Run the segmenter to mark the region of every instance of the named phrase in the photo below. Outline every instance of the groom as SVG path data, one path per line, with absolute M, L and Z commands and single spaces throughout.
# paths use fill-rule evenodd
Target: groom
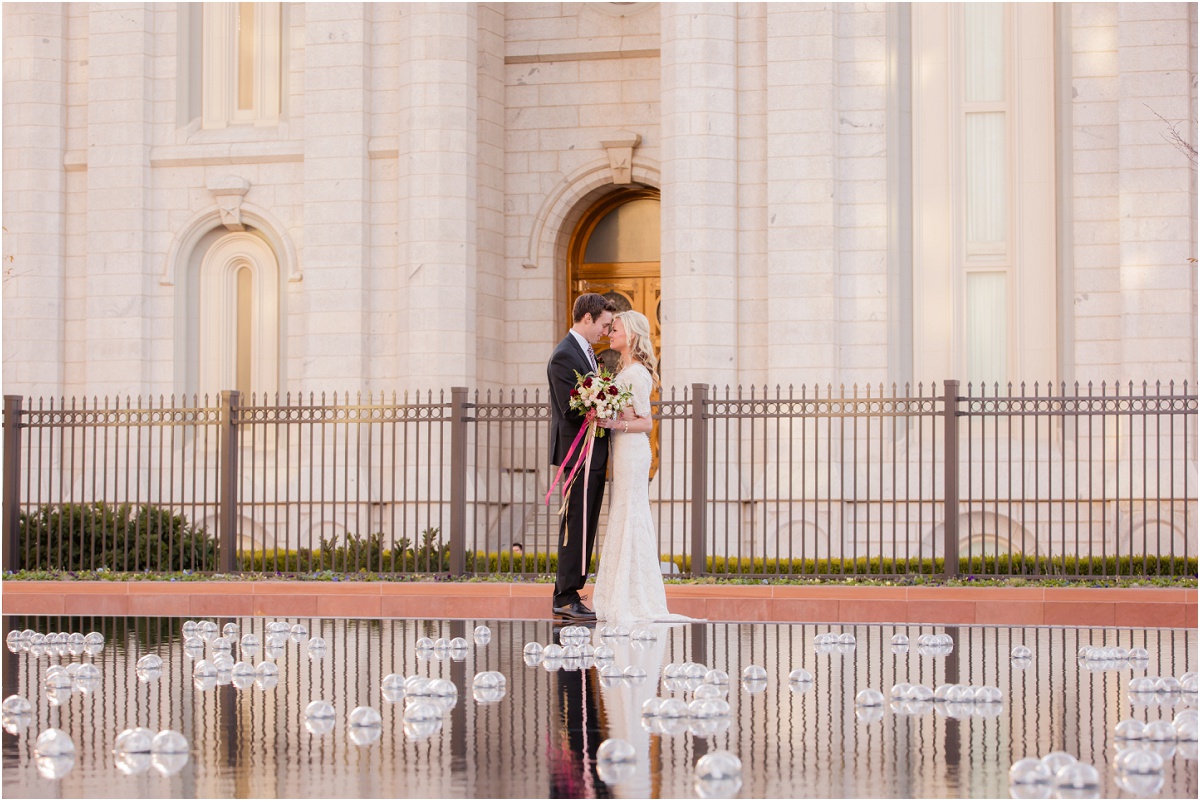
M 576 371 L 581 375 L 599 371 L 592 345 L 610 333 L 615 306 L 600 294 L 588 293 L 578 297 L 573 307 L 573 325 L 567 335 L 557 346 L 547 366 L 551 412 L 550 453 L 552 466 L 563 465 L 571 446 L 584 424 L 584 416 L 570 409 L 570 394 L 576 385 Z M 595 620 L 595 613 L 584 605 L 579 593 L 586 583 L 586 566 L 590 564 L 604 491 L 610 436 L 594 440 L 590 472 L 587 479 L 586 555 L 581 554 L 580 541 L 584 528 L 584 476 L 579 474 L 568 494 L 565 514 L 560 519 L 557 574 L 553 603 L 553 614 L 567 618 L 586 621 Z M 563 471 L 565 476 L 584 455 L 582 441 Z

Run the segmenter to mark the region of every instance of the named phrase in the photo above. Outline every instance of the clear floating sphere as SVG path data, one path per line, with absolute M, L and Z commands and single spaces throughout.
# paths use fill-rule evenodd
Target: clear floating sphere
M 543 659 L 549 660 L 552 659 L 562 659 L 564 656 L 564 652 L 563 647 L 557 644 L 550 644 L 545 647 L 543 651 Z
M 436 720 L 440 722 L 442 716 L 442 712 L 440 708 L 434 704 L 422 700 L 409 703 L 405 708 L 403 714 L 403 719 L 405 723 L 418 723 Z
M 326 701 L 318 699 L 310 702 L 305 709 L 305 717 L 314 719 L 323 718 L 332 718 L 336 715 L 332 704 Z
M 501 686 L 497 676 L 499 675 L 490 671 L 485 671 L 476 674 L 473 679 L 472 684 L 472 688 L 482 688 L 489 689 Z
M 125 753 L 151 753 L 154 736 L 154 732 L 144 727 L 138 727 L 124 730 L 117 735 L 114 745 L 114 752 L 118 754 Z
M 891 644 L 894 646 L 905 646 L 909 645 L 909 640 L 908 636 L 902 633 L 896 633 L 891 639 Z
M 540 659 L 543 654 L 543 647 L 540 643 L 534 642 L 528 642 L 524 647 L 523 654 L 528 657 L 532 656 Z
M 239 632 L 239 626 L 237 623 L 229 622 L 224 625 L 221 629 L 223 637 L 232 640 L 236 638 Z
M 136 666 L 137 670 L 152 670 L 156 669 L 161 670 L 163 665 L 163 661 L 161 657 L 155 654 L 148 654 L 143 656 L 137 661 Z
M 84 645 L 95 647 L 98 646 L 102 648 L 105 644 L 105 639 L 102 633 L 93 631 L 87 634 L 84 639 Z
M 473 639 L 477 645 L 485 645 L 489 643 L 492 637 L 492 633 L 489 627 L 485 625 L 478 625 L 473 632 Z
M 928 703 L 934 701 L 934 693 L 933 689 L 925 685 L 917 684 L 910 687 L 905 700 L 917 703 Z
M 195 636 L 197 632 L 197 622 L 193 620 L 187 620 L 182 624 L 181 631 L 184 637 Z
M 1032 656 L 1032 650 L 1026 646 L 1022 645 L 1018 645 L 1013 648 L 1011 652 L 1011 659 L 1030 659 Z
M 159 732 L 153 739 L 151 746 L 152 753 L 159 754 L 186 754 L 189 750 L 187 739 L 178 731 L 167 729 Z
M 1114 760 L 1113 767 L 1119 773 L 1142 774 L 1163 774 L 1165 762 L 1162 756 L 1154 750 L 1143 748 L 1131 748 L 1120 752 Z
M 323 658 L 327 650 L 325 640 L 319 637 L 313 637 L 308 642 L 306 647 L 309 657 L 314 660 Z
M 632 640 L 644 642 L 653 642 L 657 641 L 657 635 L 654 631 L 646 629 L 638 629 L 631 632 L 630 636 Z
M 347 733 L 347 739 L 356 746 L 363 747 L 368 746 L 378 741 L 382 735 L 382 727 L 378 726 L 350 726 Z
M 624 638 L 629 637 L 630 633 L 629 629 L 626 626 L 618 625 L 613 628 L 613 636 L 617 638 Z
M 903 700 L 907 698 L 908 694 L 911 689 L 912 685 L 907 683 L 902 682 L 894 685 L 891 689 L 890 697 L 894 700 Z
M 624 671 L 618 666 L 611 664 L 602 665 L 599 671 L 599 675 L 601 678 L 620 679 L 624 678 Z
M 352 727 L 380 727 L 382 724 L 382 718 L 379 712 L 372 707 L 368 706 L 358 706 L 352 710 L 348 717 L 348 724 Z
M 615 657 L 615 653 L 614 649 L 606 645 L 601 644 L 595 647 L 593 657 L 597 663 L 612 661 Z
M 419 651 L 428 651 L 434 649 L 434 640 L 427 637 L 421 637 L 416 641 L 415 648 Z
M 416 675 L 408 677 L 405 681 L 405 689 L 409 697 L 429 697 L 430 693 L 429 688 L 429 679 Z
M 638 665 L 629 665 L 624 669 L 623 674 L 624 678 L 632 680 L 644 680 L 647 676 L 645 669 Z
M 218 671 L 216 665 L 212 662 L 208 660 L 200 660 L 193 666 L 193 677 L 198 679 L 211 678 L 215 679 Z
M 76 750 L 72 738 L 64 731 L 57 728 L 48 728 L 40 733 L 35 742 L 34 747 L 35 755 L 49 757 L 74 756 Z
M 125 775 L 137 775 L 143 773 L 148 770 L 151 764 L 151 754 L 147 752 L 117 752 L 115 755 L 115 765 L 120 772 Z
M 767 677 L 767 673 L 765 669 L 758 665 L 751 664 L 744 668 L 741 675 L 743 681 L 766 681 Z
M 229 652 L 232 650 L 232 642 L 224 637 L 216 637 L 210 641 L 209 646 L 214 653 Z
M 687 717 L 688 713 L 687 705 L 681 700 L 676 698 L 666 698 L 661 700 L 658 709 L 658 716 L 663 718 L 678 719 Z
M 242 651 L 248 653 L 252 654 L 256 652 L 260 649 L 261 645 L 260 639 L 252 633 L 247 633 L 241 637 L 240 643 Z
M 464 650 L 469 647 L 467 641 L 461 637 L 455 637 L 449 641 L 449 650 Z
M 1142 647 L 1135 647 L 1128 650 L 1127 660 L 1138 662 L 1148 662 L 1150 657 L 1148 650 Z
M 729 683 L 729 676 L 725 671 L 715 668 L 705 673 L 703 680 L 705 684 L 719 686 L 727 686 Z
M 20 715 L 31 714 L 32 710 L 32 706 L 30 702 L 22 696 L 14 694 L 5 698 L 1 707 L 4 715 Z
M 428 689 L 431 697 L 435 698 L 446 699 L 457 698 L 458 692 L 456 685 L 451 681 L 444 679 L 434 679 L 430 681 Z
M 656 697 L 651 697 L 644 701 L 641 708 L 641 715 L 648 718 L 657 717 L 659 713 L 659 709 L 663 699 Z
M 1200 725 L 1195 718 L 1178 721 L 1173 723 L 1176 730 L 1178 743 L 1196 743 L 1198 739 L 1198 731 L 1200 731 Z
M 1172 721 L 1162 720 L 1157 720 L 1147 724 L 1144 729 L 1142 739 L 1146 741 L 1154 743 L 1173 744 L 1178 740 L 1178 732 Z
M 717 750 L 702 756 L 697 762 L 695 768 L 695 778 L 709 780 L 740 776 L 742 772 L 742 764 L 740 759 L 731 752 L 723 750 Z
M 862 707 L 882 707 L 885 699 L 880 691 L 869 688 L 859 691 L 855 697 L 855 705 Z
M 1053 774 L 1040 758 L 1028 757 L 1015 762 L 1009 769 L 1009 777 L 1010 785 L 1040 785 L 1047 786 L 1051 784 L 1053 778 Z
M 856 645 L 856 637 L 851 633 L 845 632 L 838 636 L 837 641 L 838 645 Z
M 222 652 L 215 655 L 211 661 L 219 673 L 224 672 L 231 672 L 234 662 L 230 654 Z
M 1062 798 L 1077 798 L 1098 797 L 1101 787 L 1101 780 L 1100 775 L 1096 768 L 1089 764 L 1077 761 L 1065 766 L 1055 773 L 1053 782 L 1056 793 Z
M 1142 721 L 1134 718 L 1121 720 L 1114 728 L 1114 735 L 1117 740 L 1130 741 L 1140 741 L 1143 737 L 1145 725 Z
M 723 698 L 726 692 L 726 688 L 720 685 L 707 684 L 703 684 L 694 690 L 693 695 L 694 700 Z
M 1066 766 L 1077 762 L 1076 756 L 1063 751 L 1054 751 L 1042 757 L 1042 761 L 1050 772 L 1052 776 L 1057 774 L 1059 770 Z
M 596 758 L 598 762 L 617 763 L 632 762 L 636 761 L 636 751 L 630 743 L 620 738 L 610 738 L 603 741 L 598 748 Z
M 1155 680 L 1151 677 L 1142 676 L 1132 679 L 1128 684 L 1128 689 L 1130 693 L 1151 693 L 1155 692 Z

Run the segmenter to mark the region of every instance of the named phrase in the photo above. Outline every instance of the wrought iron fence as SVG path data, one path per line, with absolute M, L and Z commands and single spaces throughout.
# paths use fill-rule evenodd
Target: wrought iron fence
M 1196 574 L 1196 395 L 1185 385 L 965 387 L 949 380 L 941 386 L 717 389 L 700 384 L 665 391 L 655 403 L 657 468 L 649 487 L 665 571 L 723 576 L 1054 575 L 1067 577 Z M 4 567 L 66 569 L 425 573 L 546 573 L 554 569 L 560 498 L 548 499 L 548 407 L 540 391 L 457 389 L 400 396 L 241 396 L 114 402 L 5 399 Z

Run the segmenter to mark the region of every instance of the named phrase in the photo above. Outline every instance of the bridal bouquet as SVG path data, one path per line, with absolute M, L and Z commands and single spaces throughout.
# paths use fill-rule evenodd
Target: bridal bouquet
M 616 419 L 633 398 L 631 388 L 617 386 L 611 373 L 602 368 L 596 372 L 583 375 L 576 372 L 577 386 L 570 391 L 569 408 L 585 416 L 585 425 L 581 427 L 546 495 L 545 502 L 549 504 L 551 496 L 571 461 L 571 457 L 582 443 L 583 453 L 573 464 L 562 485 L 563 504 L 559 511 L 560 517 L 567 508 L 569 492 L 581 471 L 584 478 L 584 530 L 580 539 L 583 571 L 586 576 L 587 562 L 585 551 L 587 535 L 587 493 L 594 439 L 605 436 L 605 430 L 599 426 L 598 421 L 604 419 Z M 563 545 L 568 544 L 569 530 L 563 539 Z
M 569 404 L 571 409 L 585 416 L 596 437 L 605 437 L 605 430 L 594 423 L 595 419 L 615 419 L 620 416 L 622 409 L 632 402 L 632 393 L 629 387 L 621 388 L 614 383 L 614 376 L 602 367 L 599 372 L 581 375 L 576 371 L 577 385 L 571 392 Z

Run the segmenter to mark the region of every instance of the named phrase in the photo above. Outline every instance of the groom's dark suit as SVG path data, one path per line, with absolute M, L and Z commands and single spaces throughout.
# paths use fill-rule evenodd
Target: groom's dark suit
M 568 333 L 555 349 L 547 368 L 551 409 L 550 460 L 552 465 L 562 465 L 572 444 L 584 423 L 584 417 L 570 409 L 570 392 L 576 385 L 576 372 L 583 376 L 593 370 L 583 349 L 573 334 Z M 565 607 L 579 600 L 579 591 L 585 585 L 586 577 L 579 546 L 584 520 L 584 477 L 581 473 L 577 478 L 568 497 L 567 509 L 560 522 L 557 574 L 553 607 Z M 607 435 L 594 441 L 590 475 L 588 479 L 586 561 L 591 561 L 603 495 L 611 436 Z M 577 461 L 583 457 L 583 441 L 563 471 L 564 479 Z

